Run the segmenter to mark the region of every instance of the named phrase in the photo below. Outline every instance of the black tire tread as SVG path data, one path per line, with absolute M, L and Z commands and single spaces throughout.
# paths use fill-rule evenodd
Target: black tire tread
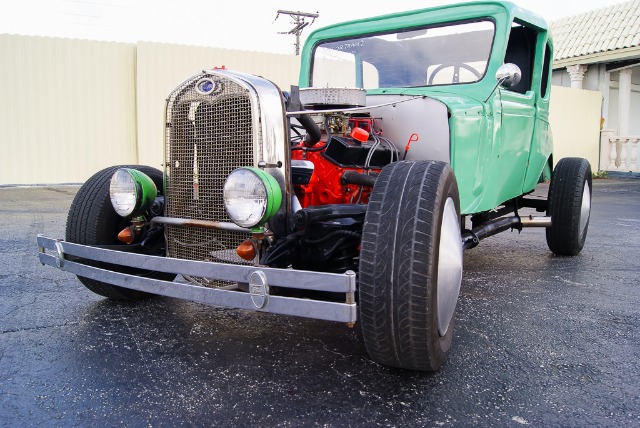
M 557 164 L 553 172 L 549 190 L 547 214 L 552 217 L 552 226 L 546 229 L 546 237 L 549 250 L 558 255 L 575 256 L 582 250 L 586 238 L 588 223 L 582 236 L 579 230 L 580 215 L 584 186 L 587 182 L 592 192 L 592 176 L 590 164 L 587 160 L 580 158 L 563 158 Z
M 377 180 L 368 205 L 361 246 L 359 287 L 360 319 L 366 347 L 373 360 L 385 365 L 417 370 L 432 371 L 438 369 L 443 363 L 451 341 L 453 324 L 443 339 L 432 336 L 438 330 L 431 325 L 434 318 L 429 302 L 436 297 L 432 295 L 435 286 L 430 286 L 437 257 L 439 234 L 440 208 L 437 202 L 447 197 L 445 193 L 446 185 L 453 181 L 456 206 L 459 212 L 457 189 L 453 173 L 448 165 L 440 162 L 421 161 L 417 162 L 397 162 L 384 168 Z M 441 342 L 442 349 L 433 349 L 433 342 Z
M 110 180 L 115 171 L 120 168 L 134 168 L 148 175 L 154 182 L 161 192 L 163 180 L 162 174 L 158 169 L 146 166 L 136 165 L 121 165 L 108 167 L 94 174 L 81 186 L 72 203 L 67 217 L 65 241 L 87 245 L 101 244 L 99 245 L 119 244 L 117 237 L 119 217 L 113 210 L 109 196 L 109 190 Z M 83 285 L 94 293 L 113 299 L 124 300 L 138 300 L 150 297 L 151 294 L 116 286 L 84 277 L 78 276 Z

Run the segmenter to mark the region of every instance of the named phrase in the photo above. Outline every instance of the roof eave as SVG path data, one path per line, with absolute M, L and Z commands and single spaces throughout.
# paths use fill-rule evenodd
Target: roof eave
M 554 60 L 553 65 L 553 69 L 558 69 L 573 65 L 586 65 L 600 63 L 605 63 L 636 58 L 640 58 L 640 46 L 636 46 L 632 47 L 620 49 L 611 51 L 599 52 L 581 56 Z

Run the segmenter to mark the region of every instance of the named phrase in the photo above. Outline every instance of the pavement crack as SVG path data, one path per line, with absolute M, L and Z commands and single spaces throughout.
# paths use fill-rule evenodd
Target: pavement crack
M 7 334 L 20 332 L 24 332 L 41 330 L 51 328 L 63 327 L 80 324 L 76 321 L 72 322 L 66 322 L 62 324 L 55 324 L 51 325 L 39 326 L 12 329 L 0 330 L 0 334 Z
M 35 296 L 27 303 L 25 303 L 17 305 L 13 308 L 7 312 L 2 315 L 3 320 L 4 318 L 5 320 L 7 316 L 24 308 L 35 303 L 36 302 L 36 298 Z
M 319 341 L 321 343 L 324 350 L 332 353 L 338 355 L 343 358 L 347 358 L 349 357 L 337 351 L 329 349 L 329 348 L 322 340 L 318 339 L 318 343 Z

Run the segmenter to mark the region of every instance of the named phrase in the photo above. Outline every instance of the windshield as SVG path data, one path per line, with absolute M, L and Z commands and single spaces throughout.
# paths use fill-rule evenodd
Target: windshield
M 409 31 L 379 34 L 322 43 L 317 46 L 314 52 L 311 82 L 313 87 L 355 87 L 369 89 L 397 87 L 412 87 L 472 83 L 480 80 L 485 74 L 491 50 L 495 29 L 493 21 L 486 20 L 474 22 L 455 23 L 444 26 L 420 28 Z

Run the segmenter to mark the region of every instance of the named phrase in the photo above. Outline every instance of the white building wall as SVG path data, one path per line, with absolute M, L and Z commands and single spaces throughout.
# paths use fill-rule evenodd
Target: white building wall
M 594 64 L 588 66 L 587 72 L 585 73 L 582 86 L 582 89 L 591 90 L 598 90 L 600 78 L 599 77 L 599 64 L 592 65 Z M 569 74 L 565 68 L 562 69 L 554 70 L 552 76 L 552 84 L 556 86 L 570 87 L 570 79 Z
M 605 72 L 606 64 L 590 64 L 583 80 L 583 89 L 598 91 L 602 92 L 604 98 L 603 103 L 602 116 L 604 120 L 603 128 L 613 130 L 617 135 L 618 119 L 618 86 L 619 72 Z M 630 135 L 640 135 L 640 115 L 640 65 L 633 68 L 630 118 L 629 129 Z M 570 81 L 568 72 L 564 69 L 554 70 L 552 77 L 552 84 L 558 86 L 570 87 Z M 608 85 L 608 95 L 604 87 Z
M 634 67 L 632 77 L 630 110 L 629 119 L 629 135 L 640 135 L 640 67 Z M 619 103 L 619 72 L 610 73 L 611 80 L 610 87 L 609 120 L 605 124 L 604 128 L 611 129 L 617 131 Z

